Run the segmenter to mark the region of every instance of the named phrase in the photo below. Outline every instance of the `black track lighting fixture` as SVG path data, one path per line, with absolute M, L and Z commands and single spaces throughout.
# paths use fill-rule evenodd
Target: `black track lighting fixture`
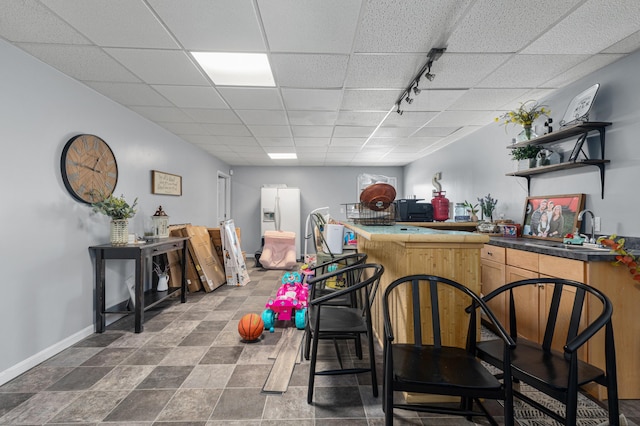
M 422 91 L 422 89 L 418 87 L 420 79 L 423 75 L 429 81 L 433 81 L 435 77 L 435 74 L 431 73 L 431 68 L 434 62 L 438 60 L 446 50 L 446 48 L 432 48 L 427 55 L 427 62 L 425 63 L 411 83 L 397 100 L 396 102 L 398 114 L 402 114 L 402 110 L 400 108 L 402 101 L 406 101 L 410 105 L 414 99 L 410 97 L 412 90 L 414 95 L 419 95 Z
M 426 79 L 430 81 L 433 81 L 436 75 L 431 73 L 431 69 L 432 61 L 431 61 L 428 63 L 428 67 L 427 71 L 424 76 L 425 76 Z
M 420 94 L 422 90 L 418 87 L 419 81 L 420 79 L 418 78 L 415 82 L 415 86 L 413 87 L 413 91 L 415 95 L 419 95 Z

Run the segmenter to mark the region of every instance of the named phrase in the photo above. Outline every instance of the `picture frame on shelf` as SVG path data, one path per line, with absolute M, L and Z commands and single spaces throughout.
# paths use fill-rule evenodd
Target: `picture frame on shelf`
M 530 196 L 525 201 L 523 220 L 523 237 L 558 241 L 562 241 L 564 235 L 574 232 L 580 225 L 578 218 L 578 214 L 584 207 L 585 194 L 568 194 L 562 195 Z
M 168 173 L 155 170 L 152 170 L 152 186 L 151 190 L 152 194 L 180 196 L 182 195 L 182 177 L 178 175 Z

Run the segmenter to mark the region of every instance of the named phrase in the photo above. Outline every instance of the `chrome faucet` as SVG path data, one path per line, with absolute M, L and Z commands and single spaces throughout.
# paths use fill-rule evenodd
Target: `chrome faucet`
M 588 210 L 582 210 L 579 214 L 577 219 L 581 221 L 583 220 L 583 217 L 585 213 L 589 213 L 591 217 L 591 236 L 589 240 L 589 243 L 594 243 L 596 242 L 594 234 L 595 222 L 595 217 L 592 211 Z M 586 226 L 585 229 L 586 231 Z

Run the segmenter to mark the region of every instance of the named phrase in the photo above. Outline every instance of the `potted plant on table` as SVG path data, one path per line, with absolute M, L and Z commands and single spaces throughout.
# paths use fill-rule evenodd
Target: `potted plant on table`
M 137 204 L 137 197 L 130 206 L 122 195 L 118 197 L 110 195 L 101 201 L 92 204 L 94 212 L 103 214 L 111 218 L 111 227 L 110 240 L 113 245 L 126 245 L 128 241 L 128 219 L 133 217 L 136 212 L 135 208 Z
M 479 212 L 478 204 L 473 205 L 472 203 L 465 200 L 463 204 L 466 209 L 470 212 L 470 219 L 473 223 L 478 221 L 477 213 Z

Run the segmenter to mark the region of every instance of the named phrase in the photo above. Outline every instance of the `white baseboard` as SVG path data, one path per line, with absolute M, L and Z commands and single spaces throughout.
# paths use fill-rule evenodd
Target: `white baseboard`
M 66 338 L 30 357 L 11 367 L 6 370 L 0 372 L 0 385 L 4 384 L 46 360 L 94 333 L 94 326 L 92 325 Z

